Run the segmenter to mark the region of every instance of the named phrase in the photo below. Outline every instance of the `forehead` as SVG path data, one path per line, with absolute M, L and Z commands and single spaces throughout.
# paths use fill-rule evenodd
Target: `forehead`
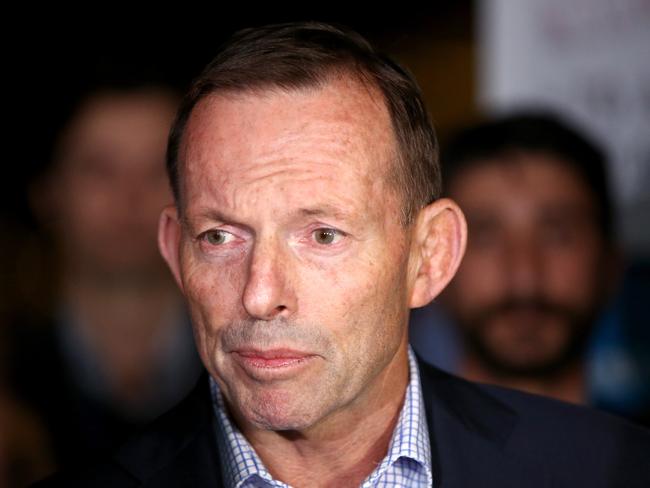
M 195 186 L 204 183 L 206 178 L 210 178 L 217 189 L 227 183 L 242 183 L 260 171 L 301 171 L 305 177 L 333 176 L 374 180 L 381 179 L 392 162 L 395 146 L 392 124 L 382 94 L 376 89 L 347 78 L 332 80 L 322 86 L 295 90 L 272 89 L 241 92 L 227 92 L 210 95 L 196 105 L 188 121 L 179 154 L 183 166 L 182 193 L 189 197 Z
M 156 155 L 165 149 L 167 136 L 176 108 L 176 102 L 173 95 L 163 90 L 153 90 L 148 91 L 116 92 L 99 93 L 92 96 L 83 103 L 78 112 L 70 122 L 62 134 L 59 143 L 58 151 L 59 156 L 66 156 L 72 153 L 84 153 L 89 151 L 111 153 L 121 149 L 135 151 L 153 151 Z
M 450 183 L 449 193 L 468 213 L 492 211 L 505 215 L 517 211 L 529 213 L 546 209 L 578 209 L 582 212 L 594 214 L 596 210 L 595 196 L 586 183 L 570 165 L 558 157 L 539 153 L 518 153 L 502 158 L 479 161 L 458 173 Z
M 144 91 L 97 93 L 86 100 L 70 124 L 70 130 L 92 132 L 103 132 L 108 128 L 115 129 L 121 126 L 125 127 L 124 131 L 135 128 L 148 132 L 154 131 L 169 124 L 176 107 L 176 102 L 173 96 L 161 89 L 157 90 L 153 89 Z

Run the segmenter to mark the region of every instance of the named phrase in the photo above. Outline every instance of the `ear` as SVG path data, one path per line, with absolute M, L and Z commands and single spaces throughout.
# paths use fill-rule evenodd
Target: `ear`
M 158 243 L 159 249 L 163 257 L 170 269 L 180 289 L 183 290 L 180 268 L 180 243 L 182 231 L 177 209 L 175 205 L 170 205 L 164 208 L 159 219 L 158 234 Z
M 444 198 L 437 200 L 420 211 L 415 225 L 412 252 L 415 280 L 412 285 L 409 306 L 413 308 L 424 306 L 430 302 L 444 289 L 454 276 L 464 254 L 467 240 L 467 227 L 464 215 L 456 203 L 449 199 Z

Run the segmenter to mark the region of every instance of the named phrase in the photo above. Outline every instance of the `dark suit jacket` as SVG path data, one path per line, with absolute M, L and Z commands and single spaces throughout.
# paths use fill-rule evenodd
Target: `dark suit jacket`
M 650 432 L 603 413 L 502 388 L 473 384 L 420 362 L 420 371 L 432 449 L 434 486 L 443 488 L 462 487 L 589 487 L 650 487 Z M 212 488 L 222 486 L 220 462 L 213 425 L 214 418 L 207 379 L 205 374 L 194 392 L 180 404 L 122 447 L 111 460 L 89 468 L 83 473 L 60 475 L 38 486 L 103 487 L 175 487 Z
M 74 467 L 100 455 L 106 455 L 122 444 L 136 431 L 146 425 L 186 396 L 192 389 L 202 370 L 201 364 L 192 342 L 192 347 L 182 347 L 175 352 L 178 359 L 176 371 L 176 384 L 166 389 L 169 393 L 155 395 L 137 412 L 129 413 L 117 407 L 117 400 L 112 400 L 109 392 L 104 395 L 94 395 L 83 386 L 73 371 L 80 368 L 80 362 L 71 356 L 64 345 L 64 329 L 68 325 L 53 319 L 41 323 L 17 322 L 7 329 L 10 342 L 7 366 L 8 378 L 12 393 L 41 421 L 49 444 L 54 452 L 57 466 L 64 468 Z M 187 328 L 187 341 L 192 341 L 190 323 L 177 323 L 179 328 Z

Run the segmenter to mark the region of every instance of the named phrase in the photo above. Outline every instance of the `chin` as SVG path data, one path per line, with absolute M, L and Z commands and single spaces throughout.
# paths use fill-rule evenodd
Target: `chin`
M 268 391 L 262 393 L 258 391 L 254 394 L 254 398 L 242 404 L 241 412 L 245 419 L 258 429 L 280 431 L 300 431 L 305 430 L 317 423 L 320 417 L 318 410 L 303 398 L 295 396 L 283 391 Z
M 300 412 L 283 410 L 268 404 L 258 406 L 249 412 L 245 413 L 246 419 L 258 429 L 278 431 L 303 431 L 308 429 L 318 421 L 313 414 L 309 414 L 305 412 Z

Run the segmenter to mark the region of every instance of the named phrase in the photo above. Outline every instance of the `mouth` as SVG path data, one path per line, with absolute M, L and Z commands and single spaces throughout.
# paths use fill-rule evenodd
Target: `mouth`
M 268 350 L 246 349 L 232 351 L 235 360 L 246 372 L 252 378 L 261 380 L 266 379 L 278 379 L 287 378 L 296 373 L 317 358 L 316 354 L 289 349 L 274 349 Z

